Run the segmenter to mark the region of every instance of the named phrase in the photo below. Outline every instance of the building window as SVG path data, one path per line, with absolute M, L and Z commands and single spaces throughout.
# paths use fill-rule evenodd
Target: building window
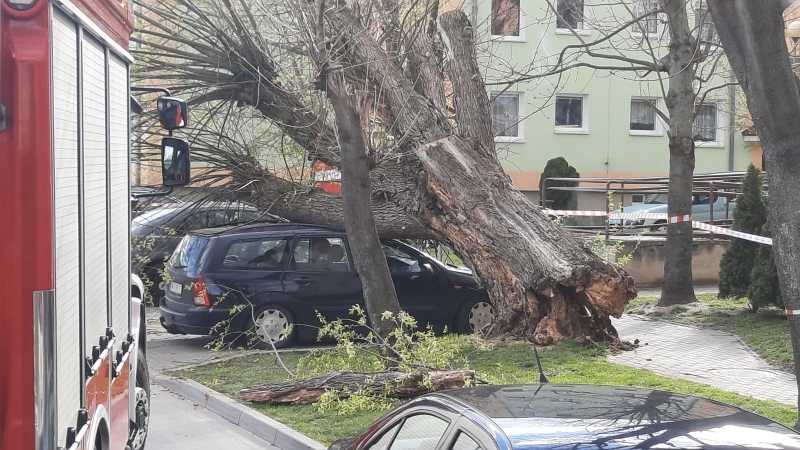
M 584 21 L 584 0 L 557 0 L 557 10 L 558 14 L 557 21 L 557 29 L 570 29 L 579 30 L 583 29 Z
M 492 0 L 491 34 L 498 37 L 521 38 L 520 29 L 520 19 L 521 15 L 520 0 Z
M 556 97 L 555 112 L 555 131 L 563 133 L 588 133 L 588 118 L 586 113 L 587 109 L 587 97 L 582 95 L 569 96 L 565 95 Z
M 709 104 L 705 104 L 697 108 L 693 126 L 694 139 L 699 146 L 705 144 L 718 145 L 722 145 L 721 133 L 718 126 L 719 122 L 719 111 L 717 105 Z
M 661 125 L 657 117 L 656 111 L 658 100 L 645 98 L 633 98 L 630 104 L 630 120 L 629 129 L 631 135 L 643 135 L 660 136 L 662 133 Z
M 520 122 L 522 114 L 521 93 L 506 93 L 500 94 L 492 94 L 493 98 L 492 105 L 492 115 L 493 129 L 496 141 L 514 141 L 522 139 L 522 134 L 523 128 Z
M 638 23 L 634 25 L 633 32 L 638 35 L 643 36 L 658 36 L 660 21 L 659 15 L 654 12 L 659 10 L 658 0 L 638 0 L 635 5 L 634 11 L 635 17 L 643 17 L 645 14 L 652 13 L 641 19 Z
M 702 41 L 710 43 L 718 43 L 719 41 L 712 18 L 712 17 L 707 5 L 701 0 L 699 6 L 695 11 L 695 27 L 694 36 Z M 699 30 L 699 38 L 697 33 Z

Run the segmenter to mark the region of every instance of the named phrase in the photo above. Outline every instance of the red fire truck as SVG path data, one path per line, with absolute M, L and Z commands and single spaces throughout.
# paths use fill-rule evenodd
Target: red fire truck
M 133 22 L 130 2 L 123 0 L 0 0 L 0 218 L 0 383 L 0 450 L 143 449 L 146 436 L 149 412 L 149 384 L 146 361 L 145 328 L 141 281 L 130 274 L 130 112 L 137 105 L 130 96 L 129 71 L 132 60 L 127 50 Z M 177 186 L 189 183 L 187 142 L 170 136 L 162 148 L 167 184 Z M 157 103 L 167 117 L 185 124 L 185 103 L 173 97 Z

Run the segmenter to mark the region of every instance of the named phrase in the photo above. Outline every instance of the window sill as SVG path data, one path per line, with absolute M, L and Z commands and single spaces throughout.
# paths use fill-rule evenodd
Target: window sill
M 561 29 L 557 28 L 555 31 L 555 34 L 560 35 L 572 35 L 576 34 L 580 36 L 590 36 L 591 34 L 591 30 L 589 29 L 576 29 L 573 34 L 573 30 L 565 29 Z
M 695 147 L 698 148 L 725 148 L 724 142 L 719 141 L 713 142 L 715 141 L 705 142 L 699 142 L 695 141 Z
M 658 137 L 664 136 L 662 135 L 664 134 L 660 131 L 653 131 L 633 130 L 629 130 L 629 135 L 632 136 Z
M 522 137 L 514 137 L 498 136 L 493 139 L 497 143 L 525 144 L 525 139 Z
M 524 36 L 508 36 L 496 35 L 492 35 L 490 39 L 493 41 L 504 42 L 517 42 L 522 43 L 526 42 Z
M 555 134 L 571 134 L 586 135 L 590 134 L 588 129 L 580 128 L 555 128 L 554 131 Z

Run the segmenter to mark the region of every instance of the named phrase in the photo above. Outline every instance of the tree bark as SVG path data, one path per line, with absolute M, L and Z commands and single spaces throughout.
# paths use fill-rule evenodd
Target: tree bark
M 755 2 L 744 0 L 709 0 L 717 31 L 732 67 L 746 95 L 748 107 L 760 139 L 769 169 L 767 173 L 769 188 L 769 218 L 771 226 L 775 264 L 785 308 L 791 310 L 800 309 L 800 210 L 800 126 L 800 91 L 796 75 L 792 70 L 784 34 L 784 16 L 785 2 L 778 0 L 766 0 Z M 800 315 L 788 315 L 798 387 L 800 387 L 800 327 Z M 800 420 L 794 427 L 800 430 Z
M 333 390 L 339 393 L 340 398 L 346 398 L 359 389 L 365 390 L 369 395 L 396 398 L 412 398 L 436 390 L 454 389 L 474 385 L 475 381 L 475 373 L 471 370 L 448 370 L 411 373 L 397 371 L 362 373 L 341 371 L 329 373 L 305 379 L 265 385 L 239 391 L 236 396 L 241 400 L 247 402 L 292 405 L 310 404 L 316 402 L 326 391 Z M 425 377 L 429 377 L 430 384 L 426 383 Z
M 386 311 L 397 315 L 401 310 L 394 285 L 376 227 L 371 206 L 371 186 L 370 179 L 371 161 L 368 142 L 365 134 L 370 130 L 368 106 L 369 97 L 364 93 L 352 95 L 347 92 L 343 70 L 321 73 L 326 80 L 326 92 L 336 113 L 341 163 L 342 211 L 350 249 L 356 270 L 361 280 L 363 295 L 370 323 L 379 336 L 386 337 L 393 329 L 395 325 L 391 320 L 383 320 L 382 316 Z
M 669 113 L 669 141 L 670 163 L 668 195 L 668 217 L 691 215 L 691 201 L 694 169 L 695 165 L 695 149 L 693 135 L 693 124 L 695 112 L 695 93 L 693 84 L 695 72 L 694 58 L 698 42 L 692 37 L 692 29 L 689 25 L 686 0 L 661 0 L 661 5 L 669 18 L 668 25 L 670 36 L 669 52 L 664 61 L 669 74 L 669 86 L 666 103 Z M 692 252 L 693 236 L 691 222 L 681 222 L 667 225 L 664 274 L 660 306 L 689 303 L 696 301 L 692 280 Z

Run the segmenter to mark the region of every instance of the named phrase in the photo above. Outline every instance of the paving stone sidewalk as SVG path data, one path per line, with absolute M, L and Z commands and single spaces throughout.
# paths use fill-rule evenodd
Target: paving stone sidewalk
M 611 320 L 622 339 L 632 341 L 639 339 L 640 348 L 609 356 L 608 361 L 650 370 L 661 375 L 705 384 L 759 399 L 770 399 L 792 406 L 797 405 L 798 393 L 795 377 L 791 374 L 773 369 L 762 359 L 745 345 L 737 336 L 724 332 L 699 328 L 624 314 L 620 319 Z M 660 295 L 660 290 L 640 290 L 640 296 Z M 717 291 L 710 287 L 697 287 L 696 293 L 712 293 Z

